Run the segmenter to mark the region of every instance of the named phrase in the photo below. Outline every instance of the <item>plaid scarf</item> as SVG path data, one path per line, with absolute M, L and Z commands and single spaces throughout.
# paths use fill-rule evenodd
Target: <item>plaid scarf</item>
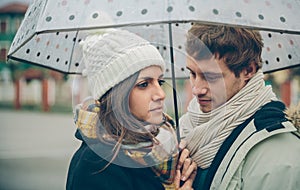
M 178 144 L 174 127 L 174 123 L 170 117 L 166 114 L 166 120 L 159 128 L 159 132 L 154 139 L 154 143 L 152 142 L 143 142 L 132 145 L 122 145 L 120 150 L 124 152 L 124 154 L 130 158 L 143 166 L 151 168 L 167 190 L 175 189 L 174 179 L 179 152 L 178 149 Z M 77 105 L 74 115 L 74 120 L 77 127 L 81 132 L 85 136 L 91 139 L 97 139 L 97 131 L 96 127 L 97 125 L 99 108 L 94 104 L 90 104 L 89 106 Z M 108 137 L 107 139 L 109 142 L 110 140 Z

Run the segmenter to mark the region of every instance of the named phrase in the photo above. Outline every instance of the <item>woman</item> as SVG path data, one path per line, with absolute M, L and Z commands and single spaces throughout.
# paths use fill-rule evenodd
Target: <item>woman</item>
M 77 108 L 75 120 L 78 128 L 75 136 L 82 141 L 82 145 L 73 156 L 68 173 L 67 189 L 133 189 L 174 189 L 179 186 L 174 180 L 178 155 L 178 145 L 173 122 L 170 117 L 163 113 L 165 94 L 161 86 L 164 82 L 163 78 L 164 62 L 158 50 L 148 42 L 134 34 L 123 30 L 113 30 L 108 33 L 91 35 L 81 43 L 83 50 L 83 59 L 86 70 L 82 73 L 87 76 L 89 88 L 94 99 L 93 103 L 82 104 Z M 181 188 L 190 189 L 195 174 L 192 174 Z

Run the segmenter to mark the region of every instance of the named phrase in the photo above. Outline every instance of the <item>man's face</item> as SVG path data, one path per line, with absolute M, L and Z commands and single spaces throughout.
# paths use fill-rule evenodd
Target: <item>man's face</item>
M 187 60 L 187 68 L 190 72 L 190 81 L 193 95 L 197 98 L 201 111 L 205 113 L 209 112 L 217 108 L 223 104 L 230 99 L 245 86 L 246 82 L 245 78 L 241 75 L 239 78 L 235 77 L 234 73 L 228 69 L 228 68 L 222 60 L 215 59 L 214 55 L 211 59 L 196 61 L 190 57 Z

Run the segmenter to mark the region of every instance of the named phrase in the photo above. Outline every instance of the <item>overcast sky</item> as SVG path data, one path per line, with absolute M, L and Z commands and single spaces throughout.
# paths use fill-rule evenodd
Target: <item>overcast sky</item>
M 35 1 L 33 0 L 0 0 L 0 6 L 1 6 L 5 5 L 9 3 L 18 2 L 30 4 L 31 3 Z

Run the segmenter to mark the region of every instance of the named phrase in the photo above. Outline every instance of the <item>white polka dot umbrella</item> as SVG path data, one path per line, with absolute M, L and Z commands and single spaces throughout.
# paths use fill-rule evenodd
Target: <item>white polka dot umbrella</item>
M 300 19 L 300 5 L 298 0 L 236 0 L 232 1 L 216 0 L 209 1 L 205 0 L 153 0 L 149 1 L 133 0 L 124 1 L 110 0 L 54 0 L 48 1 L 36 0 L 29 8 L 11 46 L 8 57 L 12 59 L 20 60 L 58 70 L 65 73 L 80 73 L 81 59 L 78 49 L 78 43 L 87 33 L 97 29 L 111 27 L 122 27 L 137 33 L 153 43 L 159 48 L 166 61 L 170 63 L 170 47 L 175 49 L 173 56 L 175 63 L 176 77 L 185 77 L 184 46 L 185 34 L 191 22 L 198 22 L 216 24 L 223 24 L 260 29 L 264 38 L 265 47 L 263 52 L 264 66 L 264 71 L 269 72 L 299 64 L 300 56 L 299 50 Z M 171 63 L 167 68 L 167 76 L 171 76 Z M 170 29 L 172 29 L 172 41 L 170 44 Z
M 241 27 L 254 28 L 260 30 L 264 39 L 263 59 L 265 63 L 263 67 L 264 72 L 269 72 L 295 66 L 300 64 L 300 21 L 300 5 L 299 0 L 234 0 L 230 1 L 222 0 L 152 0 L 148 1 L 138 0 L 51 0 L 36 0 L 30 6 L 10 48 L 8 55 L 9 59 L 22 61 L 71 74 L 81 73 L 82 67 L 79 43 L 89 33 L 105 28 L 117 27 L 127 29 L 140 35 L 155 45 L 160 51 L 167 63 L 166 77 L 175 78 L 187 77 L 185 66 L 185 59 L 184 46 L 185 34 L 192 22 L 197 22 L 209 24 L 223 24 Z

